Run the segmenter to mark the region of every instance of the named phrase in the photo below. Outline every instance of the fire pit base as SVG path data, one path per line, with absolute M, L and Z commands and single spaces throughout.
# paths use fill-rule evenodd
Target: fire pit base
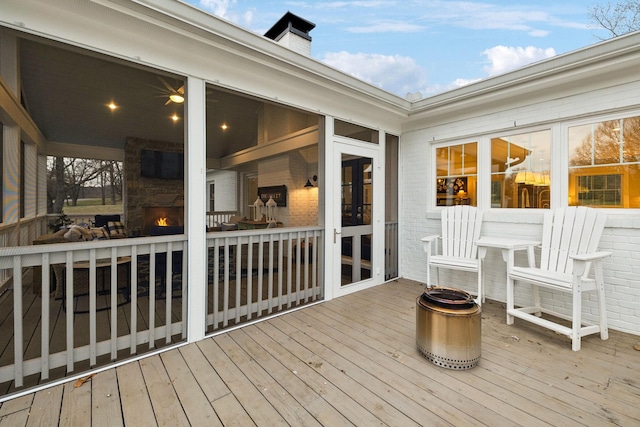
M 440 287 L 427 288 L 416 302 L 416 342 L 418 349 L 428 360 L 437 365 L 448 369 L 463 370 L 470 369 L 476 366 L 480 358 L 481 352 L 481 310 L 468 293 L 460 290 Z

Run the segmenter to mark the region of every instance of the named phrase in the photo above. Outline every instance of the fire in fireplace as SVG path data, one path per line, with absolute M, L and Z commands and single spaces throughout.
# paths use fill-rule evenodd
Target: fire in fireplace
M 150 235 L 152 230 L 156 227 L 184 227 L 184 207 L 180 206 L 178 207 L 142 207 L 142 231 L 143 235 Z

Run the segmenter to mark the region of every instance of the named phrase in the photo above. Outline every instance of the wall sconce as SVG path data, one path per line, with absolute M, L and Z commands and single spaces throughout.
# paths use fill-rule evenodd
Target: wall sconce
M 317 175 L 312 176 L 314 177 L 309 178 L 304 186 L 306 188 L 311 188 L 316 187 L 311 183 L 311 179 L 312 180 L 317 183 Z

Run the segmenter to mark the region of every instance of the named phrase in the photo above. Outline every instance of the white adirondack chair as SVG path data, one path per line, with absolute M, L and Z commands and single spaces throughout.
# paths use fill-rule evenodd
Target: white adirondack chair
M 436 279 L 439 286 L 439 269 L 443 268 L 473 272 L 477 273 L 478 296 L 477 301 L 478 305 L 484 302 L 481 261 L 477 255 L 477 248 L 474 242 L 479 238 L 482 222 L 482 210 L 466 205 L 459 205 L 443 209 L 441 215 L 442 234 L 428 236 L 421 239 L 427 256 L 427 287 L 432 286 L 431 277 L 431 267 L 436 268 Z M 438 240 L 442 241 L 442 252 L 438 255 Z M 435 251 L 432 249 L 435 241 Z
M 540 267 L 516 267 L 509 264 L 507 274 L 507 324 L 513 324 L 515 316 L 572 338 L 572 351 L 579 351 L 581 344 L 581 337 L 600 332 L 601 339 L 606 340 L 608 335 L 602 263 L 602 259 L 610 255 L 610 252 L 597 252 L 598 247 L 607 217 L 603 211 L 584 207 L 569 207 L 546 212 L 544 219 Z M 541 307 L 539 292 L 540 287 L 572 295 L 572 316 L 567 316 Z M 582 320 L 582 296 L 583 292 L 595 292 L 598 300 L 599 324 L 585 324 Z M 533 305 L 528 307 L 514 308 L 514 289 L 516 284 L 532 285 L 533 295 Z M 543 312 L 571 321 L 571 328 L 540 316 Z M 590 270 L 593 270 L 594 278 L 590 277 Z M 509 258 L 513 260 L 512 254 Z

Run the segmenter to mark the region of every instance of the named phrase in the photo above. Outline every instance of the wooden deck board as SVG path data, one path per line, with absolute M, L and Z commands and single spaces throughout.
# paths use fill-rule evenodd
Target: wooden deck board
M 264 419 L 270 420 L 269 425 L 287 425 L 286 421 L 276 410 L 263 396 L 258 388 L 248 380 L 240 368 L 232 359 L 233 353 L 229 355 L 220 346 L 219 342 L 224 342 L 228 339 L 224 335 L 203 342 L 201 348 L 206 349 L 206 354 L 213 366 L 243 407 L 247 413 L 256 424 L 260 423 Z
M 213 408 L 209 405 L 209 401 L 203 390 L 199 386 L 182 355 L 178 349 L 174 349 L 160 355 L 176 393 L 188 419 L 191 426 L 222 426 Z
M 232 335 L 238 336 L 243 334 L 230 333 L 216 337 L 216 341 L 221 348 L 237 366 L 238 368 L 262 395 L 289 425 L 319 425 L 315 420 L 295 399 L 288 391 L 277 383 L 275 379 L 271 377 L 267 371 L 252 358 L 238 342 L 233 339 Z
M 92 410 L 91 425 L 94 427 L 114 427 L 123 426 L 121 403 L 119 397 L 116 370 L 110 369 L 97 374 L 92 379 L 92 391 L 91 395 L 92 399 Z
M 274 382 L 278 384 L 280 388 L 286 391 L 287 396 L 281 398 L 286 399 L 290 396 L 295 402 L 289 401 L 285 403 L 294 407 L 298 405 L 303 408 L 321 425 L 343 425 L 347 420 L 318 393 L 278 360 L 280 359 L 269 352 L 259 343 L 259 339 L 270 340 L 258 330 L 250 331 L 242 329 L 230 333 L 234 339 L 264 370 L 270 374 Z M 277 344 L 273 343 L 272 348 L 277 349 Z M 282 347 L 280 351 L 287 351 Z M 315 425 L 311 421 L 308 425 Z
M 189 421 L 180 403 L 175 389 L 172 384 L 167 371 L 159 355 L 156 355 L 143 359 L 139 362 L 151 401 L 156 419 L 159 425 L 184 426 L 189 426 Z
M 136 362 L 123 365 L 116 368 L 119 386 L 119 395 L 122 407 L 123 419 L 125 425 L 133 426 L 144 425 L 154 425 L 156 421 L 146 383 L 141 370 L 140 364 Z
M 482 357 L 477 367 L 464 372 L 439 368 L 422 357 L 415 347 L 415 300 L 423 288 L 415 282 L 401 280 L 283 315 L 99 373 L 76 389 L 71 382 L 8 401 L 0 405 L 0 425 L 106 425 L 140 425 L 454 425 L 459 426 L 640 425 L 639 353 L 633 347 L 639 337 L 612 331 L 607 342 L 594 335 L 584 339 L 581 352 L 571 352 L 570 340 L 518 320 L 512 327 L 505 324 L 504 304 L 489 302 L 482 307 Z M 164 305 L 159 310 L 157 320 L 162 321 Z

